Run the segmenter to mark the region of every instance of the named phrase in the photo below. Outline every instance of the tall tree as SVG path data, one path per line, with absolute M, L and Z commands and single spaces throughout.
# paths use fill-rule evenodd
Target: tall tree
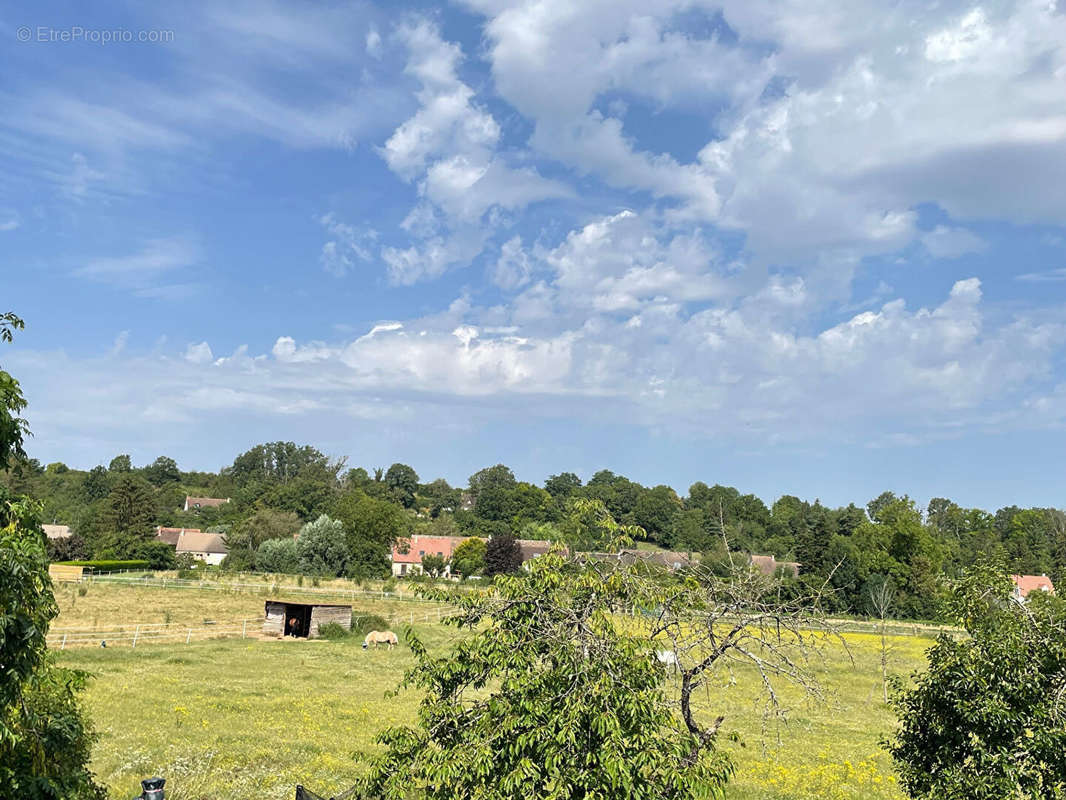
M 564 472 L 559 474 L 550 476 L 545 482 L 544 486 L 545 490 L 557 500 L 566 500 L 582 487 L 582 481 L 575 473 L 569 472 Z
M 419 476 L 412 467 L 401 463 L 394 463 L 387 470 L 384 477 L 385 483 L 402 505 L 406 508 L 413 508 L 416 493 L 419 487 Z
M 476 500 L 482 491 L 489 489 L 510 489 L 515 485 L 516 481 L 513 471 L 508 467 L 502 464 L 498 464 L 494 466 L 482 469 L 470 476 L 468 486 L 469 490 Z
M 318 519 L 302 526 L 297 543 L 297 550 L 299 557 L 300 571 L 305 574 L 328 576 L 342 576 L 347 572 L 349 563 L 349 552 L 343 524 L 322 514 Z
M 83 673 L 56 667 L 46 653 L 46 635 L 50 624 L 58 612 L 49 577 L 44 535 L 39 523 L 40 503 L 24 496 L 15 496 L 0 484 L 0 798 L 94 800 L 105 796 L 87 768 L 94 736 L 77 700 L 86 678 Z M 26 404 L 17 380 L 0 370 L 0 473 L 7 471 L 10 456 L 23 453 L 23 438 L 29 431 L 18 415 Z M 0 340 L 10 342 L 12 331 L 22 329 L 22 320 L 10 313 L 0 316 Z
M 168 483 L 177 482 L 181 480 L 181 474 L 174 459 L 164 456 L 160 456 L 150 464 L 145 467 L 143 471 L 146 479 L 155 486 L 162 486 Z
M 109 464 L 108 471 L 114 473 L 127 473 L 132 471 L 132 462 L 129 454 L 121 454 L 114 457 Z
M 485 564 L 484 575 L 489 576 L 517 573 L 522 565 L 522 558 L 520 546 L 514 536 L 509 533 L 492 536 L 486 545 L 484 558 Z
M 236 458 L 231 466 L 223 471 L 240 487 L 254 482 L 267 483 L 285 483 L 301 476 L 334 482 L 338 473 L 343 466 L 343 462 L 331 462 L 327 456 L 309 445 L 299 446 L 292 442 L 277 442 L 257 445 Z

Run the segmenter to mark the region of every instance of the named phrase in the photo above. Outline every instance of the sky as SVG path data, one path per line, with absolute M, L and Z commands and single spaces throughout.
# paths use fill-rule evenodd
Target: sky
M 728 483 L 770 501 L 786 492 L 830 504 L 863 503 L 887 488 L 919 500 L 946 495 L 967 506 L 1066 505 L 1066 0 L 959 2 L 612 0 L 459 0 L 449 4 L 385 2 L 112 4 L 106 9 L 49 1 L 0 7 L 0 303 L 25 319 L 27 329 L 0 350 L 0 365 L 23 383 L 34 458 L 86 469 L 125 452 L 139 465 L 168 454 L 184 469 L 218 469 L 257 442 L 293 439 L 368 468 L 406 461 L 426 480 L 441 476 L 461 485 L 477 468 L 504 461 L 525 481 L 608 468 L 646 484 Z

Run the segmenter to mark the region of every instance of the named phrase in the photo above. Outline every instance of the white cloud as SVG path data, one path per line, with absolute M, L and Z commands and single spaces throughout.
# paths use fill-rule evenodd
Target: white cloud
M 148 240 L 139 251 L 125 256 L 95 258 L 72 272 L 76 276 L 124 288 L 146 291 L 159 288 L 157 281 L 167 273 L 188 270 L 201 260 L 200 247 L 190 239 L 178 237 Z
M 358 229 L 337 219 L 336 215 L 331 212 L 320 217 L 319 222 L 333 238 L 323 245 L 320 255 L 320 262 L 325 270 L 338 277 L 342 277 L 354 269 L 357 262 L 371 262 L 374 258 L 373 249 L 377 239 L 377 231 L 371 228 Z
M 19 228 L 21 224 L 21 220 L 20 216 L 16 211 L 7 209 L 0 209 L 0 232 L 6 232 L 13 231 Z
M 1043 271 L 1026 273 L 1016 276 L 1016 279 L 1020 281 L 1034 283 L 1057 282 L 1066 281 L 1066 268 L 1056 268 Z
M 212 362 L 214 357 L 208 342 L 204 341 L 196 344 L 190 343 L 187 347 L 184 356 L 185 360 L 194 364 L 208 364 Z
M 983 252 L 987 247 L 987 243 L 981 238 L 967 229 L 938 225 L 932 230 L 921 235 L 921 240 L 930 254 L 936 258 L 953 259 L 969 253 Z
M 420 199 L 403 225 L 418 240 L 407 247 L 387 246 L 381 251 L 392 281 L 403 285 L 438 276 L 454 265 L 468 262 L 480 253 L 495 221 L 482 219 L 492 209 L 516 210 L 543 200 L 570 196 L 571 190 L 562 183 L 542 177 L 532 166 L 514 164 L 498 152 L 501 133 L 495 118 L 474 100 L 474 90 L 459 78 L 457 70 L 463 56 L 458 45 L 442 40 L 436 27 L 424 20 L 401 27 L 396 35 L 409 51 L 406 73 L 419 81 L 419 110 L 396 129 L 379 151 L 389 168 L 404 180 L 417 183 Z

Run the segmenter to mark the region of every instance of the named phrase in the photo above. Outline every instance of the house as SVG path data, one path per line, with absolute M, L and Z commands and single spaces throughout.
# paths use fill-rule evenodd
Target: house
M 175 547 L 177 546 L 180 535 L 185 532 L 196 533 L 201 533 L 200 529 L 175 528 L 169 527 L 157 526 L 155 535 L 157 540 L 163 541 Z
M 1053 583 L 1046 575 L 1012 575 L 1011 578 L 1015 586 L 1012 596 L 1020 602 L 1025 602 L 1029 595 L 1034 591 L 1043 591 L 1053 595 L 1055 594 Z
M 198 559 L 210 565 L 219 565 L 228 553 L 228 549 L 224 543 L 222 534 L 201 532 L 197 530 L 185 530 L 179 534 L 176 545 L 177 554 L 187 553 Z
M 554 543 L 546 540 L 525 540 L 519 539 L 516 540 L 521 552 L 521 560 L 523 564 L 548 553 Z
M 768 577 L 772 577 L 778 574 L 778 570 L 783 570 L 783 574 L 787 575 L 794 578 L 798 577 L 800 570 L 800 563 L 796 562 L 783 561 L 779 562 L 773 555 L 753 555 L 749 555 L 749 562 L 752 569 Z
M 204 508 L 216 508 L 221 506 L 230 502 L 230 498 L 219 498 L 197 497 L 187 496 L 185 500 L 183 511 L 198 510 Z
M 350 631 L 352 624 L 352 610 L 351 605 L 315 604 L 292 602 L 266 601 L 263 631 L 264 635 L 287 636 L 302 638 L 315 638 L 319 636 L 320 626 L 329 623 L 335 623 Z
M 42 527 L 48 539 L 52 540 L 69 538 L 71 535 L 71 531 L 70 527 L 66 525 L 48 524 L 44 524 Z
M 423 573 L 422 559 L 426 554 L 437 555 L 448 561 L 458 545 L 469 537 L 435 536 L 413 535 L 407 538 L 398 539 L 393 545 L 391 554 L 392 574 L 397 577 Z M 444 572 L 450 575 L 450 567 Z

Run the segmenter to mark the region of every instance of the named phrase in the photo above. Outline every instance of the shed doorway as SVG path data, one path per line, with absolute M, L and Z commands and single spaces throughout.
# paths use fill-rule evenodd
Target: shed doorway
M 302 604 L 286 604 L 284 616 L 284 635 L 302 638 L 308 638 L 310 629 L 312 606 Z

